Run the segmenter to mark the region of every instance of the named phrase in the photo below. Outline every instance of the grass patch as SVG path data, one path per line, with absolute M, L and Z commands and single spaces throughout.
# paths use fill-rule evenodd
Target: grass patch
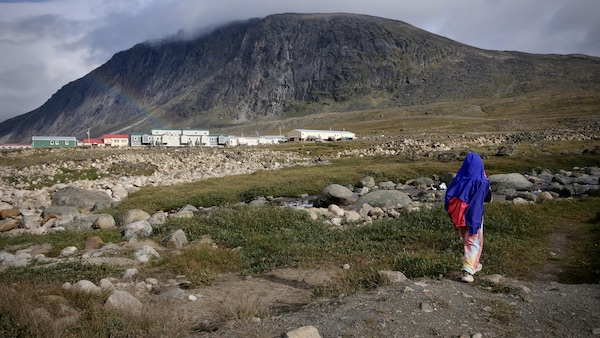
M 85 247 L 85 240 L 92 236 L 100 237 L 105 244 L 111 242 L 116 243 L 122 241 L 122 236 L 120 228 L 100 231 L 91 232 L 81 231 L 58 231 L 49 233 L 42 236 L 30 234 L 26 233 L 18 236 L 10 237 L 6 236 L 0 237 L 0 250 L 14 253 L 18 250 L 25 249 L 36 245 L 51 244 L 51 248 L 45 255 L 49 257 L 57 257 L 64 248 L 70 246 L 75 246 L 80 250 Z
M 88 280 L 97 284 L 102 278 L 113 277 L 118 277 L 123 273 L 123 268 L 121 268 L 106 264 L 95 265 L 79 262 L 63 262 L 50 265 L 41 266 L 33 263 L 28 266 L 18 267 L 9 267 L 0 274 L 0 283 L 32 282 L 31 283 L 42 285 L 46 283 L 60 283 L 69 282 L 74 283 L 80 280 Z
M 234 272 L 241 271 L 242 259 L 237 251 L 224 248 L 215 248 L 208 244 L 196 243 L 191 245 L 186 246 L 179 254 L 167 256 L 161 260 L 152 262 L 154 267 L 160 267 L 176 275 L 184 275 L 188 277 L 193 284 L 200 287 L 202 286 L 211 285 L 214 280 L 219 273 Z

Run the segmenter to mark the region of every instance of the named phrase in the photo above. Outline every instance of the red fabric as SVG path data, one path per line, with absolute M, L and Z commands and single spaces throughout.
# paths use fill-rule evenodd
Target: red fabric
M 465 227 L 466 225 L 465 215 L 465 211 L 469 205 L 457 197 L 453 197 L 448 203 L 448 212 L 450 215 L 454 224 L 455 228 Z

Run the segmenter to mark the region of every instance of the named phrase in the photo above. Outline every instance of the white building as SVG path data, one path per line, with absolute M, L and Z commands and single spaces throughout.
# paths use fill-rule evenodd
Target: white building
M 286 138 L 291 141 L 303 141 L 326 140 L 330 141 L 345 140 L 351 140 L 356 137 L 354 133 L 347 131 L 325 130 L 296 129 L 286 133 Z

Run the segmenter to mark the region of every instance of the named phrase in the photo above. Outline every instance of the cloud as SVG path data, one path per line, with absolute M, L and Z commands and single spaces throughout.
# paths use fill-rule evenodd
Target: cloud
M 156 40 L 175 35 L 178 31 L 195 32 L 228 22 L 287 12 L 309 13 L 314 12 L 340 12 L 366 14 L 404 21 L 415 26 L 460 42 L 485 49 L 514 50 L 535 53 L 583 53 L 600 57 L 600 21 L 596 17 L 600 10 L 600 0 L 501 0 L 422 0 L 418 2 L 402 2 L 395 0 L 310 0 L 290 2 L 278 0 L 88 0 L 61 0 L 27 1 L 0 0 L 0 116 L 0 121 L 33 110 L 42 104 L 64 85 L 83 76 L 109 59 L 116 53 L 148 40 Z

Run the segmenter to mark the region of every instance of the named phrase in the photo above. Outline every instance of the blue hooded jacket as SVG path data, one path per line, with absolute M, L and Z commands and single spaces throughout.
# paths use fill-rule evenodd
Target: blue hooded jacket
M 490 183 L 485 173 L 482 159 L 477 153 L 469 153 L 466 157 L 456 176 L 450 184 L 447 190 L 445 198 L 445 209 L 448 211 L 454 222 L 456 227 L 468 226 L 470 235 L 476 234 L 481 227 L 483 221 L 484 207 L 484 201 L 490 191 Z

